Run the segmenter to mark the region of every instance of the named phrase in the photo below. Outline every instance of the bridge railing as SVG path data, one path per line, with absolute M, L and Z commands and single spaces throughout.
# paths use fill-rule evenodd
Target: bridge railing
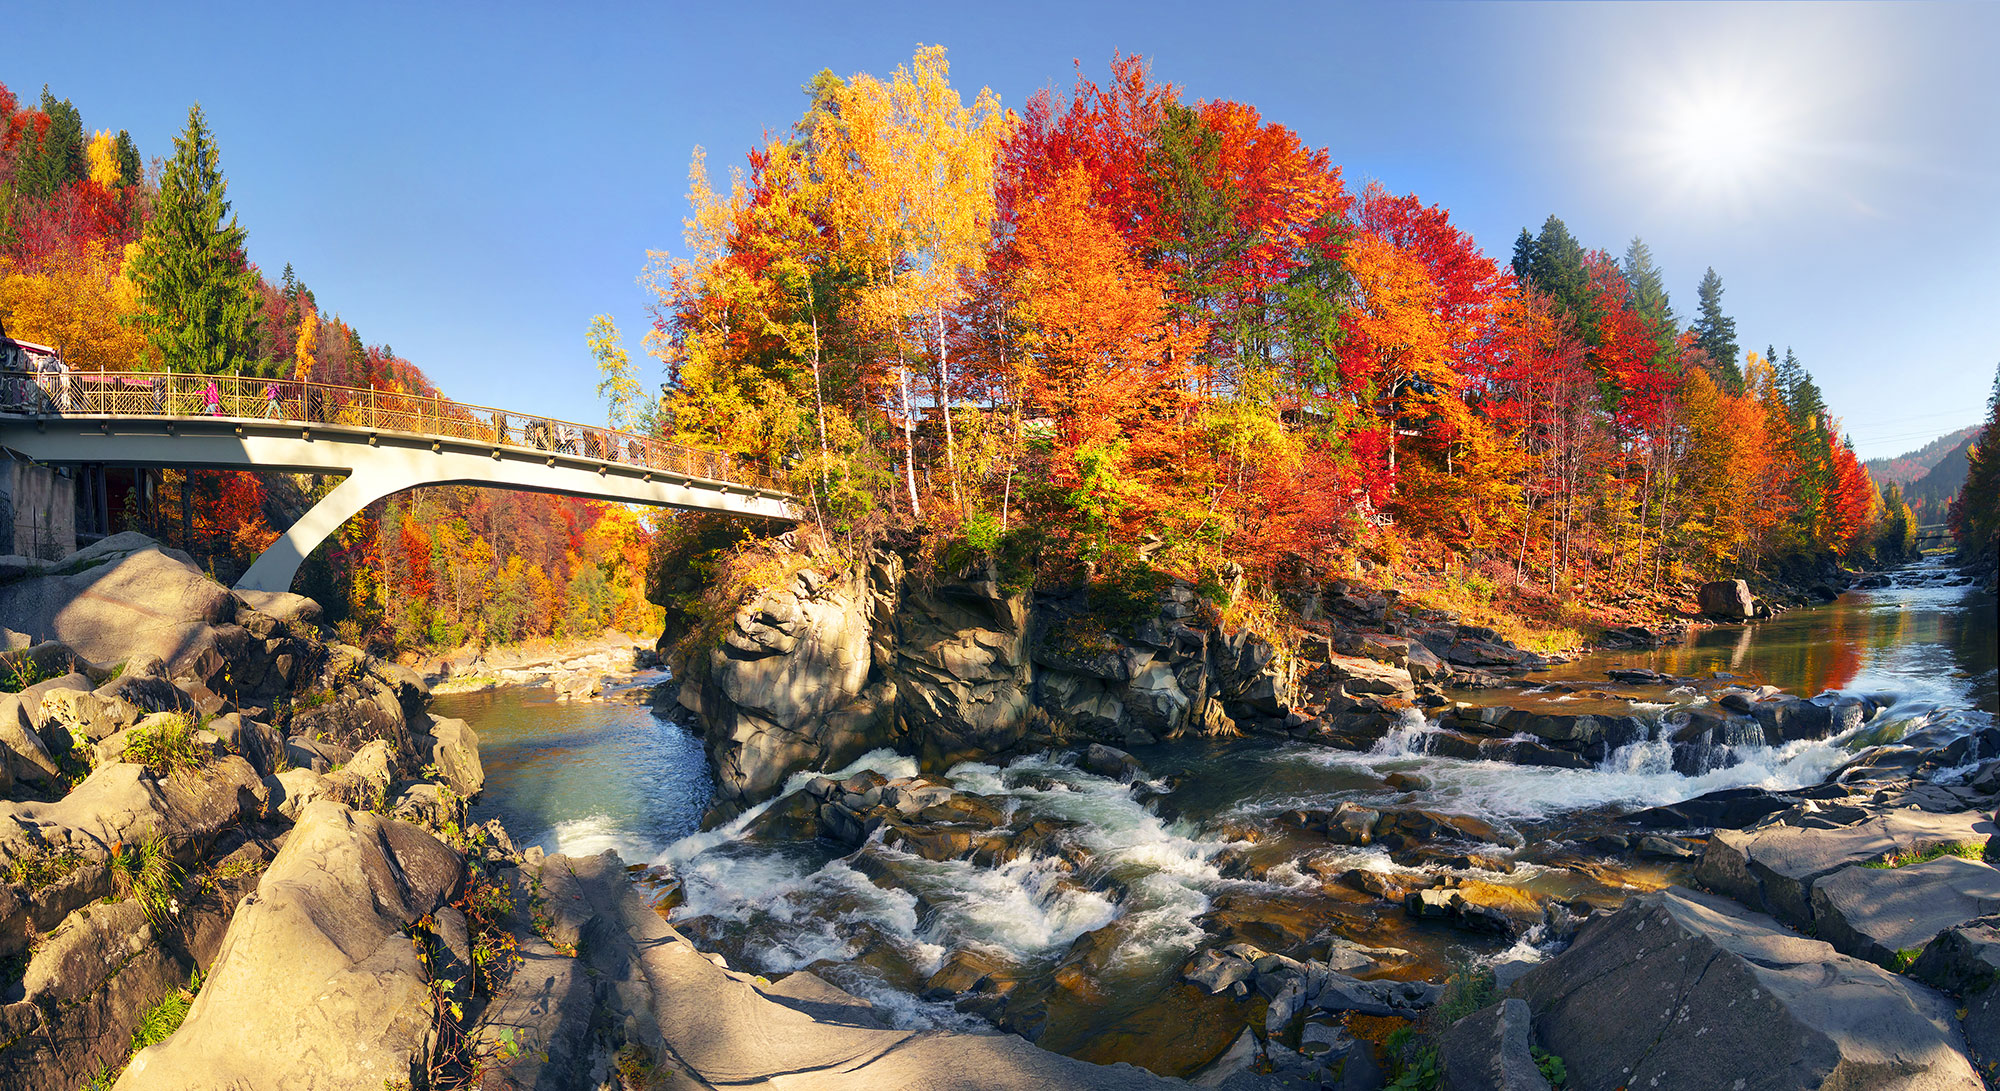
M 440 397 L 285 379 L 159 372 L 68 371 L 0 372 L 0 414 L 169 418 L 226 418 L 328 425 L 395 432 L 588 458 L 772 491 L 780 488 L 769 476 L 731 456 L 691 448 L 636 433 L 458 402 Z

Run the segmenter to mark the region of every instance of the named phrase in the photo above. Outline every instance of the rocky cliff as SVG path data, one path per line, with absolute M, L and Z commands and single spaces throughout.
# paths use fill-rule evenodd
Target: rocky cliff
M 837 769 L 868 750 L 884 746 L 915 755 L 929 769 L 1079 738 L 1138 743 L 1195 731 L 1312 729 L 1318 721 L 1298 712 L 1298 671 L 1291 657 L 1246 630 L 1226 630 L 1186 583 L 1168 583 L 1156 594 L 1151 615 L 1125 631 L 1108 630 L 1090 611 L 1085 593 L 1038 595 L 1005 586 L 991 568 L 980 566 L 937 581 L 912 578 L 899 555 L 877 550 L 867 564 L 824 571 L 806 568 L 743 603 L 712 647 L 681 650 L 686 669 L 678 702 L 697 715 L 717 777 L 717 816 L 727 816 L 773 795 L 794 772 Z

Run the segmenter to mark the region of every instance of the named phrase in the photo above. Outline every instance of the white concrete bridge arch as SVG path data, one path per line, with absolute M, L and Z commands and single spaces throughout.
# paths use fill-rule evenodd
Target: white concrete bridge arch
M 766 479 L 719 456 L 659 442 L 649 437 L 422 397 L 313 384 L 210 376 L 72 372 L 52 380 L 0 376 L 0 445 L 43 463 L 271 471 L 339 475 L 345 478 L 259 556 L 236 586 L 244 590 L 287 591 L 304 559 L 342 524 L 384 496 L 425 485 L 475 485 L 789 521 L 801 518 L 791 498 Z

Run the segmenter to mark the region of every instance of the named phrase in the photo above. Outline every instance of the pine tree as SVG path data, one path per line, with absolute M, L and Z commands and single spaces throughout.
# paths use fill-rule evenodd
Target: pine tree
M 257 367 L 255 333 L 259 300 L 254 290 L 256 279 L 245 258 L 245 233 L 232 216 L 213 138 L 198 105 L 191 108 L 186 131 L 176 139 L 176 152 L 167 165 L 132 274 L 139 287 L 140 313 L 133 318 L 146 336 L 148 360 L 171 370 L 214 374 Z
M 1533 272 L 1535 266 L 1537 253 L 1535 239 L 1524 226 L 1515 242 L 1511 264 L 1516 280 L 1523 286 L 1532 284 Z
M 2000 369 L 1996 369 L 1995 381 L 1988 405 L 1987 419 L 1967 452 L 1968 467 L 1967 476 L 1949 510 L 1949 522 L 1963 556 L 1976 557 L 2000 547 Z
M 1663 276 L 1653 259 L 1649 247 L 1636 235 L 1629 244 L 1624 258 L 1622 271 L 1630 289 L 1634 310 L 1644 321 L 1657 347 L 1653 360 L 1654 367 L 1664 372 L 1670 371 L 1677 356 L 1679 331 L 1678 322 L 1672 311 Z
M 1721 308 L 1722 281 L 1711 266 L 1705 273 L 1698 287 L 1699 316 L 1692 326 L 1698 344 L 1708 355 L 1710 375 L 1720 387 L 1732 393 L 1741 393 L 1743 384 L 1742 375 L 1737 362 L 1740 352 L 1737 344 L 1734 319 L 1724 314 Z
M 143 179 L 143 165 L 137 148 L 128 131 L 121 129 L 117 136 L 115 148 L 120 171 L 120 184 L 126 186 L 135 185 Z

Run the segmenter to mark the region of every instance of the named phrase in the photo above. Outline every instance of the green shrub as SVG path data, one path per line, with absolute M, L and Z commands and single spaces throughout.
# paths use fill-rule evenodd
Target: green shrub
M 1395 1079 L 1388 1084 L 1388 1091 L 1432 1091 L 1439 1086 L 1442 1077 L 1438 1039 L 1447 1027 L 1499 1000 L 1499 990 L 1492 970 L 1461 963 L 1447 980 L 1437 1003 L 1424 1017 L 1420 1024 L 1399 1028 L 1387 1038 L 1385 1047 Z
M 17 693 L 43 681 L 62 676 L 56 672 L 48 669 L 31 657 L 24 654 L 13 658 L 0 673 L 0 692 Z

